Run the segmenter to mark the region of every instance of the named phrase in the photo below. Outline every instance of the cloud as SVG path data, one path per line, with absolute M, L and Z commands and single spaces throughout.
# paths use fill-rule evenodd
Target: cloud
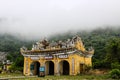
M 112 26 L 119 26 L 120 24 L 120 1 L 118 0 L 18 0 L 1 0 L 0 3 L 0 32 L 3 33 L 11 33 L 15 34 L 18 33 L 25 36 L 34 36 L 38 37 L 47 36 L 58 33 L 60 33 L 71 30 L 89 30 L 93 29 L 97 27 Z

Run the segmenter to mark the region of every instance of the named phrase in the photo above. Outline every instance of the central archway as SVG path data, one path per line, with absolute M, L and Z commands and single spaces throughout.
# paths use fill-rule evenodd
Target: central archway
M 30 66 L 30 71 L 31 71 L 30 75 L 39 75 L 39 71 L 40 63 L 37 61 L 33 62 L 32 62 Z
M 70 70 L 69 63 L 68 61 L 64 60 L 60 62 L 59 65 L 59 73 L 62 75 L 69 75 Z
M 46 61 L 45 66 L 45 74 L 48 75 L 54 75 L 54 63 L 51 61 Z

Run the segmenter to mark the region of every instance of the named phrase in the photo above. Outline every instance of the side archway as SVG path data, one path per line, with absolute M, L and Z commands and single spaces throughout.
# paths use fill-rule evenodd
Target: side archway
M 31 63 L 30 68 L 30 75 L 39 75 L 39 71 L 40 63 L 37 61 L 35 61 Z
M 69 75 L 70 71 L 70 69 L 69 62 L 65 60 L 61 61 L 59 63 L 59 71 L 60 75 Z
M 51 61 L 46 61 L 45 64 L 45 74 L 48 75 L 54 75 L 54 63 Z

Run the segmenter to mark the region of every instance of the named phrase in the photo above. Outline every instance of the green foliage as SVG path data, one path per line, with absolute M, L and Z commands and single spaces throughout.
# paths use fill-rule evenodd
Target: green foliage
M 41 77 L 33 76 L 34 77 L 28 76 L 23 76 L 23 75 L 19 73 L 15 74 L 17 73 L 11 73 L 7 74 L 0 74 L 0 77 L 4 78 L 8 78 L 7 79 L 11 77 L 12 79 L 9 80 L 111 80 L 106 76 L 108 75 L 85 75 L 84 73 L 84 75 L 70 76 L 64 75 L 58 76 L 54 76 L 50 75 L 50 76 Z M 21 77 L 22 76 L 24 77 Z M 18 78 L 17 79 L 17 77 L 18 77 Z
M 85 72 L 88 73 L 92 68 L 93 67 L 89 65 L 85 65 Z
M 111 68 L 114 69 L 119 69 L 120 71 L 120 63 L 116 62 L 115 63 L 111 63 Z
M 92 59 L 93 63 L 93 68 L 111 68 L 111 63 L 112 59 L 110 62 L 106 60 L 109 60 L 105 58 L 107 58 L 106 54 L 107 55 L 111 55 L 110 54 L 108 51 L 110 50 L 106 50 L 106 47 L 110 45 L 107 45 L 111 43 L 111 41 L 108 41 L 115 38 L 119 38 L 120 36 L 120 28 L 116 29 L 111 28 L 107 28 L 105 29 L 97 29 L 90 32 L 82 31 L 77 32 L 74 34 L 69 33 L 71 32 L 59 35 L 52 36 L 50 39 L 51 40 L 59 40 L 63 39 L 64 40 L 68 38 L 71 38 L 76 34 L 80 36 L 85 46 L 86 49 L 87 47 L 87 50 L 90 46 L 94 46 L 93 47 L 95 50 L 95 54 L 93 56 L 93 61 Z M 112 50 L 114 49 L 110 48 L 108 49 Z M 115 59 L 119 60 L 118 57 Z M 120 49 L 116 49 L 119 50 L 120 50 Z
M 93 56 L 93 60 L 92 58 L 93 64 L 93 68 L 108 68 L 115 67 L 116 69 L 115 65 L 117 65 L 112 63 L 118 62 L 120 65 L 119 61 L 120 63 L 120 38 L 119 40 L 120 34 L 120 28 L 116 29 L 111 28 L 107 28 L 105 29 L 97 29 L 90 32 L 84 31 L 79 31 L 75 33 L 67 32 L 68 33 L 59 34 L 52 36 L 51 35 L 49 39 L 50 41 L 55 40 L 53 41 L 63 40 L 63 41 L 69 38 L 72 38 L 75 34 L 76 36 L 76 34 L 80 36 L 84 44 L 87 49 L 92 46 L 95 50 L 95 54 Z M 25 46 L 29 49 L 31 49 L 32 45 L 35 41 L 24 41 L 19 39 L 14 36 L 13 36 L 6 34 L 4 35 L 0 35 L 0 51 L 7 52 L 8 52 L 7 59 L 11 60 L 13 63 L 12 67 L 15 69 L 17 69 L 13 67 L 17 66 L 18 68 L 19 66 L 21 67 L 22 66 L 23 68 L 23 60 L 24 59 L 19 56 L 21 56 L 20 52 L 20 48 L 23 46 Z M 19 57 L 22 58 L 20 60 Z
M 14 36 L 7 34 L 2 34 L 4 35 L 0 35 L 0 51 L 3 52 L 7 52 L 8 53 L 7 58 L 8 59 L 12 61 L 13 63 L 15 61 L 17 57 L 21 55 L 20 52 L 20 48 L 23 46 L 27 46 L 25 47 L 31 48 L 33 43 L 33 41 L 24 41 Z
M 97 69 L 98 68 L 108 68 L 108 66 L 111 66 L 104 60 L 95 59 L 97 60 L 93 62 L 93 68 Z M 107 64 L 109 65 L 106 65 Z
M 4 66 L 2 65 L 4 64 L 0 63 L 0 67 Z
M 17 70 L 18 71 L 22 71 L 23 69 L 23 59 L 24 61 L 23 57 L 20 52 L 20 48 L 23 46 L 25 46 L 29 48 L 31 48 L 33 43 L 33 41 L 24 41 L 14 36 L 7 34 L 2 34 L 4 35 L 0 35 L 0 51 L 5 52 L 7 52 L 8 53 L 6 57 L 7 57 L 7 59 L 13 62 L 13 63 L 10 69 L 16 71 Z
M 24 58 L 21 54 L 11 66 L 10 69 L 12 71 L 21 71 L 22 73 L 23 69 Z
M 108 65 L 109 68 L 118 68 L 119 70 L 120 58 L 120 38 L 114 38 L 110 39 L 106 45 L 106 51 L 107 53 L 105 57 L 105 61 L 109 64 L 110 64 L 110 66 Z
M 114 79 L 120 79 L 120 70 L 118 69 L 112 69 L 110 72 L 110 77 Z

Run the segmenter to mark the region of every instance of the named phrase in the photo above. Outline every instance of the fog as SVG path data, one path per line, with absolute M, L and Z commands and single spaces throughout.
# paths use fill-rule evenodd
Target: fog
M 3 34 L 3 33 L 20 34 L 21 36 L 30 37 L 46 37 L 54 34 L 61 33 L 69 31 L 84 30 L 91 30 L 99 27 L 114 26 L 112 27 L 119 26 L 120 26 L 120 0 L 0 0 L 0 33 Z

